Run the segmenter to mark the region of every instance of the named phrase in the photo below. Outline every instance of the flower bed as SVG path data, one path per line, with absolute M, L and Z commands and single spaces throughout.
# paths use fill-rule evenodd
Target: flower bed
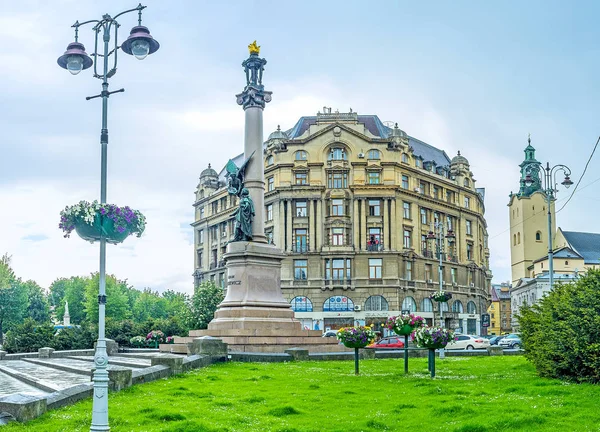
M 445 328 L 424 326 L 416 330 L 411 338 L 419 347 L 431 349 L 440 349 L 446 347 L 447 343 L 451 343 L 455 340 L 454 335 L 454 331 Z
M 445 291 L 437 291 L 429 296 L 430 299 L 434 301 L 441 302 L 446 302 L 452 298 L 452 293 Z
M 146 338 L 142 336 L 135 336 L 130 339 L 130 343 L 132 347 L 137 348 L 142 348 L 146 346 Z
M 375 340 L 376 336 L 375 332 L 368 326 L 358 326 L 356 327 L 349 327 L 340 329 L 337 333 L 337 339 L 341 341 L 346 347 L 351 348 L 364 348 Z
M 161 330 L 153 330 L 148 333 L 148 334 L 146 338 L 146 341 L 149 346 L 154 346 L 156 349 L 158 346 L 158 344 L 164 342 L 165 335 L 164 334 Z
M 420 316 L 413 314 L 403 314 L 405 315 L 395 316 L 389 317 L 387 321 L 386 326 L 388 329 L 393 330 L 396 334 L 404 336 L 410 335 L 416 329 L 422 327 L 424 324 L 424 319 Z
M 68 206 L 60 212 L 61 220 L 58 227 L 65 233 L 65 237 L 69 237 L 74 229 L 82 239 L 92 242 L 100 240 L 101 236 L 105 236 L 107 243 L 118 244 L 125 240 L 129 235 L 136 234 L 140 238 L 145 228 L 145 218 L 138 210 L 133 210 L 127 206 L 121 207 L 111 204 L 101 204 L 96 201 L 90 203 L 86 201 L 81 201 L 77 204 L 72 206 Z

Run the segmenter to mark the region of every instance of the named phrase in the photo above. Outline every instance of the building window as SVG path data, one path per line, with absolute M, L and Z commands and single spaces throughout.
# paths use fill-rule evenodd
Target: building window
M 424 312 L 433 312 L 433 304 L 430 298 L 424 298 L 421 303 L 421 311 Z
M 472 224 L 470 220 L 466 220 L 466 234 L 468 235 L 472 235 Z
M 409 180 L 408 176 L 404 175 L 402 175 L 402 188 L 405 189 L 409 189 Z
M 470 197 L 464 197 L 464 207 L 468 209 L 470 208 Z
M 308 183 L 308 174 L 306 173 L 295 173 L 295 184 L 298 185 L 307 185 Z
M 312 312 L 313 310 L 313 306 L 311 300 L 306 297 L 298 296 L 293 298 L 290 302 L 291 306 L 291 309 L 295 312 Z
M 199 245 L 204 244 L 204 230 L 199 230 L 198 233 L 198 243 Z
M 381 216 L 380 207 L 381 204 L 379 200 L 370 200 L 368 201 L 369 207 L 369 216 Z
M 457 282 L 457 268 L 451 268 L 451 280 L 453 284 L 456 284 Z
M 420 210 L 421 220 L 421 224 L 426 225 L 428 224 L 427 211 L 426 209 L 422 208 Z
M 468 243 L 467 242 L 466 247 L 467 260 L 473 260 L 472 248 L 473 248 L 472 244 Z
M 417 311 L 416 304 L 416 303 L 413 297 L 408 296 L 407 298 L 406 296 L 402 303 L 402 310 L 408 310 L 412 313 Z
M 269 166 L 273 165 L 274 163 L 274 159 L 272 155 L 270 156 L 268 156 L 266 160 L 266 165 Z
M 328 172 L 328 188 L 340 189 L 341 188 L 347 188 L 348 178 L 348 174 L 345 172 Z
M 204 207 L 201 207 L 200 210 L 200 219 L 203 219 L 205 216 L 205 211 Z
M 296 209 L 296 213 L 297 217 L 306 217 L 307 215 L 307 202 L 305 201 L 296 201 L 295 203 Z
M 273 206 L 274 205 L 270 204 L 266 206 L 266 221 L 272 221 L 273 219 Z
M 452 307 L 452 312 L 459 313 L 464 313 L 464 311 L 462 303 L 458 300 L 457 300 L 453 302 Z
M 344 148 L 332 148 L 329 155 L 329 160 L 347 160 L 347 156 Z
M 467 304 L 467 313 L 472 314 L 476 314 L 476 306 L 474 302 L 473 301 L 469 301 Z
M 306 161 L 307 159 L 307 152 L 302 150 L 295 152 L 295 160 L 298 161 Z
M 425 277 L 426 281 L 432 280 L 433 267 L 432 264 L 425 264 Z
M 518 232 L 517 235 L 517 244 L 520 244 L 521 243 L 520 238 L 520 232 Z
M 443 312 L 448 312 L 449 308 L 448 309 L 448 304 L 445 302 L 440 302 L 439 307 Z
M 331 214 L 335 216 L 343 216 L 344 214 L 344 200 L 342 199 L 333 199 L 332 201 L 332 205 L 331 210 L 332 208 Z
M 381 279 L 382 277 L 382 259 L 378 258 L 379 259 L 371 259 L 373 258 L 369 259 L 369 279 Z
M 345 296 L 332 296 L 325 301 L 323 305 L 323 311 L 325 312 L 336 311 L 334 312 L 343 311 L 354 311 L 354 305 L 353 301 L 349 298 Z
M 427 253 L 428 249 L 427 236 L 423 234 L 421 236 L 421 250 L 424 256 L 425 256 L 429 255 Z
M 440 218 L 439 213 L 434 211 L 433 213 L 434 219 L 434 224 L 438 224 L 440 220 Z
M 365 305 L 365 311 L 389 311 L 389 306 L 387 300 L 383 296 L 379 295 L 375 295 L 367 298 Z
M 332 245 L 337 246 L 343 246 L 344 244 L 344 228 L 333 228 L 331 229 L 332 237 Z
M 421 181 L 419 183 L 419 193 L 424 194 L 426 190 L 426 183 Z
M 465 187 L 469 187 L 470 185 L 469 179 L 467 178 L 465 178 L 464 181 L 464 185 Z
M 536 241 L 541 241 L 542 239 L 542 235 L 540 231 L 537 231 L 535 237 Z
M 380 158 L 380 154 L 379 150 L 369 150 L 367 156 L 368 159 L 373 160 L 379 160 Z
M 409 159 L 407 154 L 405 153 L 403 153 L 401 158 L 402 162 L 407 163 L 409 162 Z
M 271 229 L 269 230 L 265 230 L 265 235 L 267 239 L 267 243 L 270 244 L 274 244 L 273 238 L 274 238 L 273 230 Z
M 454 203 L 454 192 L 452 191 L 446 191 L 446 201 L 450 203 Z
M 342 282 L 344 279 L 344 275 L 348 283 L 351 279 L 351 259 L 336 258 L 338 259 L 326 259 L 325 264 L 325 280 L 332 280 L 335 282 Z
M 218 211 L 218 203 L 219 202 L 215 201 L 211 203 L 211 212 L 212 214 L 216 214 Z
M 381 228 L 370 228 L 368 229 L 369 239 L 367 243 L 367 250 L 370 251 L 377 251 L 381 250 Z
M 451 216 L 447 216 L 446 219 L 447 226 L 448 230 L 453 230 L 453 220 Z
M 422 167 L 422 162 L 420 158 L 418 157 L 416 158 L 415 159 L 415 166 L 418 167 Z
M 405 261 L 405 279 L 411 281 L 412 279 L 412 262 L 410 261 Z
M 267 180 L 267 186 L 268 184 L 267 191 L 269 192 L 274 190 L 274 177 L 269 177 Z
M 403 202 L 403 215 L 404 219 L 411 219 L 410 208 L 410 203 L 407 202 Z
M 294 279 L 297 280 L 306 280 L 307 278 L 307 260 L 294 260 Z
M 380 172 L 376 171 L 369 171 L 368 174 L 368 184 L 380 184 Z
M 412 234 L 410 230 L 404 229 L 403 232 L 403 246 L 405 249 L 409 249 L 412 247 L 411 234 Z
M 307 252 L 308 248 L 307 244 L 307 230 L 305 229 L 296 229 L 294 230 L 295 238 L 295 252 L 303 253 Z

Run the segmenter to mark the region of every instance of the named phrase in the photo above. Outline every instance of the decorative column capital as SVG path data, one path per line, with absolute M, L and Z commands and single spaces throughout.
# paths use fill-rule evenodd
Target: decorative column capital
M 263 90 L 262 78 L 264 67 L 267 63 L 266 59 L 258 57 L 260 47 L 256 46 L 256 40 L 249 46 L 250 56 L 242 64 L 245 70 L 247 83 L 245 88 L 242 93 L 236 95 L 238 105 L 242 105 L 244 110 L 250 107 L 257 107 L 264 109 L 266 103 L 269 103 L 272 99 L 272 92 Z

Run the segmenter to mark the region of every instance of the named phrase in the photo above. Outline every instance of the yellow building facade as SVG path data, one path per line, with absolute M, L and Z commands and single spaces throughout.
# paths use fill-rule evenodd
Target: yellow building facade
M 306 328 L 325 330 L 360 323 L 375 324 L 378 328 L 390 316 L 409 310 L 439 324 L 438 306 L 427 297 L 439 289 L 438 258 L 440 252 L 443 260 L 443 287 L 455 296 L 445 307 L 446 325 L 466 333 L 481 333 L 480 316 L 487 310 L 491 277 L 483 189 L 477 188 L 467 159 L 459 154 L 451 160 L 445 152 L 409 136 L 396 125 L 382 123 L 377 116 L 335 112 L 325 109 L 323 113 L 302 117 L 291 129 L 274 131 L 265 144 L 263 158 L 265 177 L 265 236 L 286 254 L 281 271 L 282 291 Z M 233 234 L 233 214 L 237 202 L 226 192 L 224 174 L 209 168 L 202 172 L 196 193 L 195 212 L 195 283 L 210 279 L 225 287 L 226 276 L 223 256 L 226 244 Z M 445 241 L 440 249 L 430 234 L 434 223 L 442 224 L 456 236 L 452 243 Z M 242 155 L 233 160 L 240 166 Z

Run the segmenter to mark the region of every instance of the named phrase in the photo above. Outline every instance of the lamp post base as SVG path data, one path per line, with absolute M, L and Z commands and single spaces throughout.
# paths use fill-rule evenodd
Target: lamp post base
M 103 432 L 110 431 L 108 415 L 108 388 L 109 380 L 107 368 L 108 364 L 108 357 L 106 349 L 106 339 L 98 339 L 96 349 L 94 360 L 95 368 L 93 374 L 94 389 L 93 390 L 93 400 L 92 421 L 90 429 L 91 432 Z

